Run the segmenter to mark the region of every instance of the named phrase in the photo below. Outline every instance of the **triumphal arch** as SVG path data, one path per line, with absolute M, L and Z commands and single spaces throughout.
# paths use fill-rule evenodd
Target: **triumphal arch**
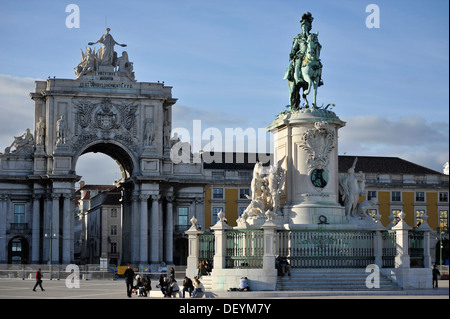
M 78 159 L 84 154 L 91 152 L 101 152 L 111 157 L 119 164 L 122 174 L 120 185 L 122 192 L 123 223 L 122 262 L 144 265 L 156 265 L 163 261 L 173 263 L 174 208 L 182 203 L 191 207 L 190 214 L 201 221 L 203 217 L 203 188 L 201 164 L 174 164 L 170 158 L 170 150 L 179 140 L 171 138 L 172 120 L 172 107 L 176 102 L 176 98 L 172 97 L 171 87 L 161 83 L 137 82 L 134 76 L 133 66 L 126 51 L 116 52 L 116 48 L 126 46 L 115 41 L 108 28 L 97 42 L 88 42 L 81 54 L 81 61 L 74 67 L 75 79 L 50 78 L 45 81 L 35 81 L 35 91 L 29 94 L 34 103 L 35 130 L 26 129 L 24 135 L 16 137 L 0 156 L 0 263 L 11 262 L 9 247 L 13 239 L 19 238 L 30 252 L 24 255 L 24 262 L 35 263 L 49 262 L 50 247 L 45 234 L 52 234 L 51 259 L 53 263 L 69 264 L 74 260 L 74 197 L 75 183 L 81 179 L 76 169 Z M 26 227 L 14 227 L 17 210 L 23 210 Z

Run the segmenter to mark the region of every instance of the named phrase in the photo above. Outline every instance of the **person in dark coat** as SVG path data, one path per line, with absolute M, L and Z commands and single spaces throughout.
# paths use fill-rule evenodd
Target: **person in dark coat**
M 127 269 L 125 270 L 124 275 L 126 283 L 127 291 L 127 295 L 130 299 L 131 298 L 133 286 L 133 282 L 135 275 L 135 274 L 132 268 L 131 269 L 131 264 L 129 264 Z
M 437 265 L 433 265 L 432 276 L 433 284 L 433 288 L 438 288 L 438 276 L 440 276 L 440 273 L 436 266 Z

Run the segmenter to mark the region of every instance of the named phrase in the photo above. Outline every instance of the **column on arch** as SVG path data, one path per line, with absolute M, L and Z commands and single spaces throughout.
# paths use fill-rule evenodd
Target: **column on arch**
M 164 236 L 165 244 L 164 242 L 165 250 L 165 260 L 167 264 L 173 264 L 173 232 L 174 228 L 173 213 L 173 201 L 174 197 L 172 196 L 166 196 L 166 218 L 164 232 Z
M 139 224 L 140 218 L 140 199 L 138 191 L 133 191 L 131 198 L 131 232 L 130 236 L 131 244 L 131 263 L 136 264 L 139 262 L 140 252 L 139 244 L 140 240 L 140 228 Z
M 51 224 L 49 238 L 51 242 L 51 255 L 52 255 L 51 259 L 52 263 L 59 263 L 59 244 L 60 234 L 59 230 L 60 220 L 59 216 L 60 212 L 60 201 L 61 193 L 51 193 L 52 203 L 52 209 Z
M 63 256 L 62 256 L 64 264 L 70 264 L 73 260 L 72 251 L 73 253 L 73 239 L 71 234 L 73 233 L 73 229 L 71 221 L 72 221 L 73 217 L 71 204 L 72 194 L 63 194 L 63 200 L 64 198 L 63 207 L 63 235 L 62 233 L 63 251 L 62 249 Z
M 39 194 L 34 194 L 33 196 L 32 211 L 32 246 L 31 244 L 32 250 L 32 255 L 31 257 L 32 263 L 39 263 L 40 249 L 40 203 L 41 195 Z
M 159 232 L 160 222 L 160 218 L 159 201 L 162 196 L 158 194 L 151 196 L 152 200 L 151 219 L 151 263 L 156 264 L 160 263 L 159 256 L 160 249 L 159 248 L 159 243 L 160 239 Z
M 0 263 L 7 263 L 7 244 L 6 237 L 7 239 L 6 232 L 7 210 L 7 205 L 8 195 L 0 195 Z
M 148 264 L 148 200 L 150 196 L 149 194 L 142 192 L 139 196 L 140 202 L 140 216 L 139 227 L 140 239 L 139 237 L 140 264 Z

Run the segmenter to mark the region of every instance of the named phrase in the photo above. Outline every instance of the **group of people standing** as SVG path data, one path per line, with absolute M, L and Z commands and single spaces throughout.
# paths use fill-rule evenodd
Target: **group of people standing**
M 186 276 L 184 277 L 183 284 L 182 293 L 180 292 L 180 288 L 175 278 L 175 271 L 173 267 L 170 270 L 169 278 L 161 274 L 159 279 L 159 283 L 156 287 L 160 289 L 164 297 L 167 298 L 176 297 L 177 294 L 181 294 L 184 299 L 187 291 L 190 297 L 196 297 L 199 293 L 204 292 L 204 287 L 197 276 L 192 280 Z M 127 290 L 127 295 L 130 299 L 133 293 L 139 293 L 139 296 L 147 296 L 148 292 L 152 289 L 149 277 L 147 276 L 143 279 L 138 274 L 136 277 L 136 285 L 134 285 L 135 274 L 130 264 L 124 273 Z

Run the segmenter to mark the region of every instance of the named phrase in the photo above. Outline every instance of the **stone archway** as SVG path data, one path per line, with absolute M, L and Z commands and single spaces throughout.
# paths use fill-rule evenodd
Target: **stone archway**
M 138 161 L 134 158 L 132 153 L 123 145 L 119 143 L 110 141 L 106 143 L 102 141 L 97 141 L 90 143 L 84 147 L 75 154 L 73 158 L 72 168 L 75 173 L 76 171 L 76 166 L 79 158 L 83 155 L 89 153 L 101 153 L 106 155 L 113 159 L 118 165 L 121 171 L 122 175 L 122 180 L 124 181 L 132 177 L 137 175 L 136 169 L 139 165 Z
M 172 88 L 163 83 L 137 82 L 134 77 L 133 66 L 126 55 L 113 60 L 105 59 L 93 50 L 87 50 L 82 55 L 82 59 L 75 69 L 76 79 L 54 78 L 35 82 L 35 91 L 29 94 L 34 103 L 35 129 L 27 129 L 23 136 L 15 137 L 13 142 L 0 157 L 0 175 L 5 177 L 4 182 L 0 187 L 0 212 L 4 212 L 17 201 L 23 202 L 28 210 L 27 222 L 30 226 L 30 253 L 32 263 L 46 263 L 50 258 L 49 241 L 43 239 L 43 234 L 51 233 L 56 239 L 52 240 L 52 262 L 66 264 L 74 262 L 74 229 L 73 212 L 75 196 L 75 185 L 80 179 L 76 172 L 76 164 L 81 155 L 92 152 L 98 152 L 108 155 L 118 163 L 122 172 L 122 178 L 119 183 L 123 191 L 122 199 L 124 214 L 127 218 L 124 223 L 126 238 L 123 249 L 128 255 L 122 261 L 142 265 L 156 265 L 163 261 L 172 264 L 174 231 L 173 206 L 177 199 L 190 200 L 204 197 L 201 180 L 203 176 L 202 163 L 173 163 L 170 157 L 171 146 L 178 141 L 171 140 L 172 107 L 177 101 L 172 96 Z M 0 263 L 7 260 L 5 247 L 12 236 L 7 234 L 6 228 L 0 228 Z M 193 214 L 203 221 L 201 205 L 194 206 Z M 10 208 L 7 214 L 0 214 L 0 221 L 10 218 Z

